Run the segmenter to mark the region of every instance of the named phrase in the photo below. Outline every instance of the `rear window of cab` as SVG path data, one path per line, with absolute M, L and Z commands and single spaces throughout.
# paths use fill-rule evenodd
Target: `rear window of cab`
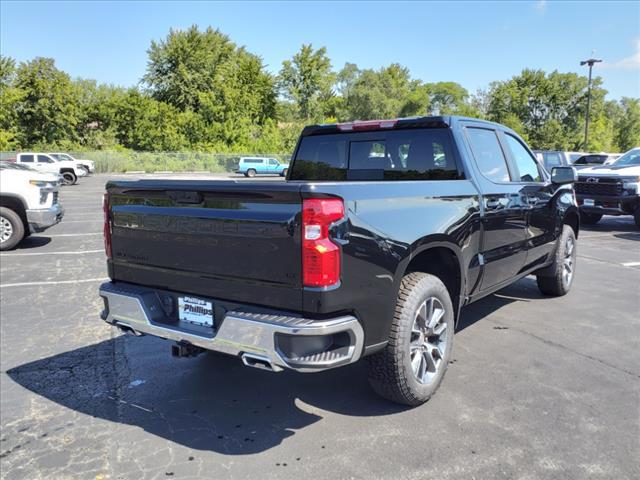
M 455 180 L 464 178 L 460 170 L 449 129 L 441 128 L 429 128 L 348 133 L 328 134 L 302 137 L 293 164 L 289 180 L 310 180 L 314 181 L 357 180 L 371 181 L 382 180 Z

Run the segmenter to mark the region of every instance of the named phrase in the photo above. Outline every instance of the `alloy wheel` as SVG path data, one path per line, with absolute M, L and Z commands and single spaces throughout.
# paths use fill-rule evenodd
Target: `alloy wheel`
M 442 369 L 447 347 L 447 335 L 449 335 L 449 327 L 445 318 L 445 310 L 443 304 L 435 297 L 430 297 L 423 302 L 417 310 L 411 332 L 410 351 L 411 366 L 415 377 L 421 384 L 430 384 Z
M 13 229 L 12 225 L 10 221 L 4 217 L 0 217 L 0 243 L 3 243 L 10 239 L 13 234 Z
M 575 241 L 572 237 L 568 237 L 565 245 L 565 249 L 563 263 L 563 270 L 562 272 L 563 280 L 567 286 L 570 285 L 572 280 L 575 266 Z

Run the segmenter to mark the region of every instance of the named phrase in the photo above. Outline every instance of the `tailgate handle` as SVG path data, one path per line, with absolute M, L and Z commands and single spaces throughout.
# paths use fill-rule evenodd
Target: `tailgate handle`
M 192 204 L 199 204 L 203 202 L 203 196 L 201 193 L 193 191 L 170 191 L 166 193 L 175 203 Z

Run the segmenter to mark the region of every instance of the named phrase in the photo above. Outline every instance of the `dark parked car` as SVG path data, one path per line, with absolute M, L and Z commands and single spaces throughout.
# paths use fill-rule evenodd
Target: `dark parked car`
M 304 128 L 285 182 L 149 180 L 108 182 L 105 197 L 105 243 L 110 281 L 99 287 L 104 301 L 102 319 L 128 333 L 152 335 L 175 341 L 174 355 L 194 355 L 205 349 L 239 356 L 246 365 L 275 372 L 286 368 L 309 373 L 349 364 L 367 357 L 370 383 L 385 398 L 415 406 L 427 400 L 438 387 L 451 358 L 454 332 L 462 307 L 532 273 L 541 291 L 550 295 L 566 295 L 574 278 L 579 217 L 572 185 L 576 176 L 573 167 L 555 168 L 549 176 L 537 162 L 528 147 L 512 130 L 494 123 L 459 117 L 427 117 L 311 126 Z
M 595 166 L 603 165 L 611 163 L 620 155 L 614 154 L 609 154 L 603 153 L 601 154 L 587 154 L 580 157 L 572 164 L 579 169 Z

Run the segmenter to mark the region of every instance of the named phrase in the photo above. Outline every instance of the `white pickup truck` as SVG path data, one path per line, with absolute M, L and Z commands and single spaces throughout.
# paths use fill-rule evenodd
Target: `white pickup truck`
M 84 169 L 88 173 L 94 173 L 95 169 L 95 165 L 94 161 L 86 159 L 76 159 L 71 155 L 66 153 L 58 152 L 50 153 L 47 154 L 59 161 L 71 161 L 76 163 L 79 167 Z
M 64 160 L 60 161 L 48 154 L 40 153 L 25 152 L 16 155 L 15 163 L 25 165 L 39 171 L 49 173 L 60 174 L 63 179 L 63 184 L 68 185 L 76 184 L 78 178 L 87 175 L 87 172 L 74 161 Z
M 25 237 L 33 233 L 41 232 L 61 221 L 64 211 L 58 200 L 59 186 L 58 175 L 49 173 L 42 173 L 12 162 L 0 162 L 0 251 L 12 249 Z
M 626 215 L 633 216 L 636 224 L 640 229 L 640 146 L 627 152 L 612 163 L 607 165 L 593 167 L 579 170 L 579 179 L 574 186 L 578 203 L 580 208 L 580 216 L 582 224 L 595 224 L 605 215 Z

